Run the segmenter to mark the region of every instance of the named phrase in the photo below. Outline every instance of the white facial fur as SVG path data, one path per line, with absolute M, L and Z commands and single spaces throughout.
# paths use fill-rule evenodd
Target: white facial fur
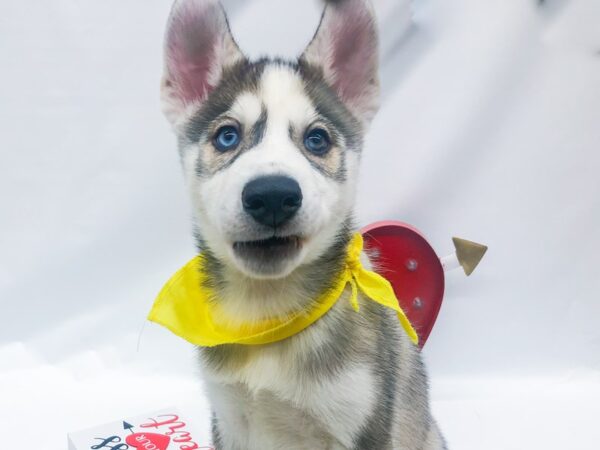
M 214 254 L 225 263 L 252 277 L 261 277 L 256 273 L 252 273 L 245 264 L 236 257 L 233 250 L 233 242 L 264 239 L 269 237 L 242 208 L 242 191 L 248 182 L 258 177 L 268 175 L 285 175 L 297 181 L 301 188 L 303 197 L 302 206 L 282 231 L 282 235 L 300 235 L 303 240 L 301 251 L 284 265 L 276 276 L 284 277 L 300 265 L 309 263 L 319 257 L 331 243 L 340 227 L 350 212 L 354 198 L 354 188 L 359 156 L 357 152 L 340 149 L 345 159 L 345 181 L 335 180 L 323 174 L 313 166 L 289 135 L 290 125 L 302 132 L 317 118 L 317 110 L 304 90 L 303 81 L 294 70 L 284 65 L 272 65 L 266 67 L 256 92 L 241 92 L 226 115 L 237 120 L 245 129 L 249 129 L 259 118 L 264 107 L 267 114 L 267 122 L 263 138 L 259 144 L 241 154 L 230 166 L 207 177 L 198 175 L 196 170 L 198 159 L 202 157 L 202 145 L 194 143 L 182 149 L 183 163 L 197 225 Z

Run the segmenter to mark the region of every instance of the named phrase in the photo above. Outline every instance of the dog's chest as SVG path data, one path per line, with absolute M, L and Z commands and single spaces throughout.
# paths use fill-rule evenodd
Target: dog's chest
M 237 430 L 247 425 L 247 435 L 259 441 L 250 448 L 281 448 L 281 442 L 270 439 L 281 438 L 281 430 L 286 430 L 285 436 L 296 436 L 302 442 L 315 440 L 316 448 L 339 448 L 329 446 L 336 441 L 342 448 L 350 448 L 354 438 L 365 424 L 375 408 L 376 398 L 376 389 L 370 367 L 366 365 L 351 365 L 334 376 L 321 378 L 313 376 L 296 363 L 289 364 L 289 358 L 276 356 L 268 352 L 255 358 L 237 372 L 211 380 L 209 384 L 211 403 L 220 418 L 234 424 Z M 296 448 L 297 443 L 289 442 L 285 448 Z M 259 437 L 253 430 L 262 430 Z M 268 432 L 272 429 L 280 430 L 272 434 Z M 306 435 L 297 434 L 303 431 Z
M 308 417 L 323 426 L 328 433 L 346 445 L 350 445 L 349 439 L 359 431 L 374 409 L 377 395 L 377 384 L 371 364 L 346 361 L 334 370 L 324 366 L 336 356 L 331 353 L 331 346 L 326 344 L 332 337 L 326 323 L 322 323 L 281 343 L 258 347 L 247 347 L 225 350 L 218 360 L 210 349 L 203 357 L 212 402 L 220 417 L 229 416 L 237 417 L 241 424 L 245 422 L 244 409 L 240 408 L 241 404 L 250 408 L 252 421 L 260 421 L 262 417 L 270 417 L 266 422 L 272 423 L 271 411 L 295 409 L 296 415 L 276 419 L 285 422 L 295 416 Z M 297 421 L 286 425 L 297 428 Z M 284 428 L 287 423 L 279 423 Z

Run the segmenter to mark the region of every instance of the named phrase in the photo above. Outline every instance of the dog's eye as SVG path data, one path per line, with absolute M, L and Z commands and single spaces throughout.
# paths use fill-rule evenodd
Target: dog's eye
M 240 135 L 238 129 L 233 126 L 227 125 L 229 126 L 224 126 L 218 129 L 214 137 L 213 142 L 214 145 L 217 150 L 223 152 L 236 148 L 240 141 Z
M 319 155 L 324 155 L 329 149 L 331 145 L 330 137 L 327 132 L 323 129 L 319 128 L 315 128 L 307 133 L 304 140 L 304 144 L 307 150 L 314 154 Z

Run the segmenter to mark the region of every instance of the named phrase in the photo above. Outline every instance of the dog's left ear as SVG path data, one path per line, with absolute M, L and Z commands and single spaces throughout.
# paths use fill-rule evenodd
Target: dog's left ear
M 353 114 L 365 125 L 369 124 L 379 106 L 378 51 L 378 42 L 376 20 L 369 0 L 328 0 L 318 29 L 313 39 L 301 56 L 299 60 L 321 69 L 326 81 L 337 93 Z
M 164 74 L 161 89 L 163 112 L 174 127 L 186 120 L 188 112 L 204 102 L 220 81 L 224 71 L 245 58 L 235 42 L 230 30 L 225 12 L 218 0 L 175 0 L 169 19 L 165 36 L 164 63 Z

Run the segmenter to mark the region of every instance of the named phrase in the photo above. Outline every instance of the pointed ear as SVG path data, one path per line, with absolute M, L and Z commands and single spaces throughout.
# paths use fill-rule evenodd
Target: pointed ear
M 167 26 L 164 53 L 164 74 L 161 87 L 161 96 L 164 112 L 168 120 L 174 125 L 184 120 L 190 110 L 203 102 L 219 82 L 225 69 L 245 58 L 232 37 L 224 10 L 218 0 L 175 0 Z
M 309 64 L 321 68 L 326 81 L 337 93 L 353 114 L 364 124 L 369 123 L 379 107 L 378 44 L 376 21 L 372 7 L 368 0 L 328 0 L 318 29 L 313 39 L 299 59 Z

